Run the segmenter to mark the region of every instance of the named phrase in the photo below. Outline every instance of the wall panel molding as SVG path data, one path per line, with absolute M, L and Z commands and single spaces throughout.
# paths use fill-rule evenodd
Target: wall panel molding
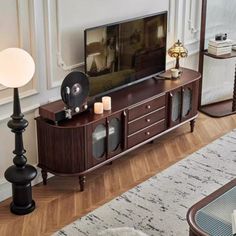
M 67 65 L 64 60 L 62 54 L 61 39 L 60 18 L 59 14 L 60 10 L 60 5 L 58 0 L 53 0 L 49 1 L 44 1 L 44 6 L 45 28 L 46 44 L 47 68 L 48 88 L 51 89 L 60 86 L 62 78 L 64 78 L 67 73 L 72 70 L 80 67 L 84 66 L 84 62 L 79 62 L 75 64 L 71 65 Z
M 41 104 L 37 103 L 36 104 L 28 106 L 22 109 L 22 113 L 25 114 L 31 113 L 32 112 L 36 112 L 34 111 L 40 107 L 40 105 Z M 10 118 L 11 114 L 4 114 L 0 116 L 0 122 L 4 122 Z
M 184 14 L 183 23 L 183 27 L 184 25 L 182 33 L 183 37 L 183 43 L 187 46 L 190 53 L 195 53 L 193 52 L 199 51 L 200 33 L 200 17 L 201 1 L 191 0 L 183 0 L 183 10 Z
M 34 95 L 38 93 L 38 81 L 39 75 L 37 66 L 38 62 L 38 56 L 36 53 L 37 43 L 36 45 L 35 28 L 36 27 L 35 20 L 35 0 L 16 0 L 16 4 L 17 8 L 16 7 L 17 20 L 16 24 L 18 29 L 18 47 L 24 49 L 30 53 L 34 59 L 36 66 L 35 74 L 32 80 L 24 87 L 20 91 L 21 98 L 25 98 Z M 6 104 L 12 102 L 13 98 L 11 90 L 7 88 L 0 84 L 0 105 Z

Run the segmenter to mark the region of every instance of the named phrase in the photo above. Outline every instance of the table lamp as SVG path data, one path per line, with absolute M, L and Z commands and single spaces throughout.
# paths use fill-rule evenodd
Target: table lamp
M 175 68 L 178 69 L 179 69 L 180 65 L 179 67 L 179 59 L 182 58 L 183 58 L 188 56 L 188 52 L 187 50 L 179 40 L 168 50 L 168 53 L 171 58 L 172 57 L 176 58 L 176 63 Z
M 5 172 L 5 177 L 12 185 L 12 201 L 10 207 L 11 212 L 18 215 L 22 215 L 27 214 L 31 212 L 35 209 L 35 203 L 32 199 L 32 192 L 31 181 L 36 177 L 37 173 L 36 169 L 32 166 L 27 164 L 27 159 L 24 154 L 26 152 L 23 145 L 23 141 L 22 134 L 28 125 L 28 121 L 23 118 L 24 116 L 21 112 L 20 102 L 18 90 L 18 87 L 21 87 L 28 83 L 32 78 L 35 70 L 35 65 L 33 60 L 31 56 L 25 51 L 21 49 L 17 48 L 9 48 L 0 52 L 0 84 L 10 88 L 14 88 L 13 113 L 8 123 L 8 126 L 15 135 L 15 149 L 13 152 L 14 156 L 13 161 L 14 165 L 10 166 Z

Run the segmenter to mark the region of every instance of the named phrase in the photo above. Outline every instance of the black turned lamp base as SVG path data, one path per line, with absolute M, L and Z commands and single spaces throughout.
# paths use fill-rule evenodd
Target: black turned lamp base
M 35 203 L 33 199 L 32 201 L 32 192 L 31 181 L 36 177 L 37 173 L 36 169 L 32 166 L 27 164 L 23 167 L 25 168 L 20 168 L 13 165 L 8 168 L 5 173 L 5 177 L 12 185 L 13 200 L 10 206 L 10 208 L 11 212 L 18 215 L 22 215 L 27 214 L 31 212 L 35 209 Z
M 5 172 L 5 177 L 8 182 L 12 183 L 12 202 L 10 206 L 11 212 L 18 215 L 23 215 L 27 214 L 31 212 L 35 209 L 35 203 L 32 198 L 32 192 L 31 181 L 36 177 L 37 173 L 36 168 L 26 163 L 27 163 L 27 159 L 24 154 L 26 152 L 23 145 L 23 141 L 22 134 L 28 125 L 28 121 L 23 118 L 25 116 L 21 112 L 20 102 L 19 97 L 19 93 L 17 88 L 14 88 L 14 103 L 12 119 L 8 122 L 8 126 L 15 135 L 15 149 L 12 153 L 16 155 L 13 159 L 14 165 L 10 166 Z
M 27 206 L 22 207 L 18 206 L 15 205 L 13 201 L 10 205 L 10 211 L 15 214 L 18 215 L 23 215 L 31 213 L 33 210 L 34 212 L 35 207 L 35 203 L 33 199 L 32 202 Z

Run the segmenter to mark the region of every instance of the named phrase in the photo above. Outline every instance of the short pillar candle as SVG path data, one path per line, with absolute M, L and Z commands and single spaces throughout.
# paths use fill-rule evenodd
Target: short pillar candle
M 97 103 L 94 103 L 94 113 L 97 114 L 102 114 L 103 112 L 103 103 L 99 102 L 95 102 Z
M 111 110 L 111 97 L 107 96 L 103 96 L 105 97 L 102 97 L 102 101 L 104 110 L 108 111 Z

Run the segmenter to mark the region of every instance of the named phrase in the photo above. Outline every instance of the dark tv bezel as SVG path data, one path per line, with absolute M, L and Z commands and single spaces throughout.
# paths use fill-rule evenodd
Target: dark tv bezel
M 165 46 L 167 49 L 167 39 L 168 19 L 168 11 L 163 11 L 161 12 L 149 14 L 142 16 L 132 18 L 125 20 L 115 22 L 88 28 L 84 30 L 84 70 L 87 75 L 87 62 L 86 64 L 87 58 L 87 52 L 86 48 L 87 36 L 87 31 L 103 27 L 107 27 L 119 24 L 126 23 L 133 21 L 161 15 L 165 15 L 166 17 L 166 29 Z M 91 96 L 89 96 L 89 100 L 93 100 L 104 95 L 106 95 L 109 93 L 114 92 L 126 87 L 139 83 L 143 81 L 154 77 L 166 71 L 166 52 L 165 55 L 165 61 L 164 70 L 158 72 L 144 77 L 133 82 L 122 85 L 117 87 L 98 94 Z

